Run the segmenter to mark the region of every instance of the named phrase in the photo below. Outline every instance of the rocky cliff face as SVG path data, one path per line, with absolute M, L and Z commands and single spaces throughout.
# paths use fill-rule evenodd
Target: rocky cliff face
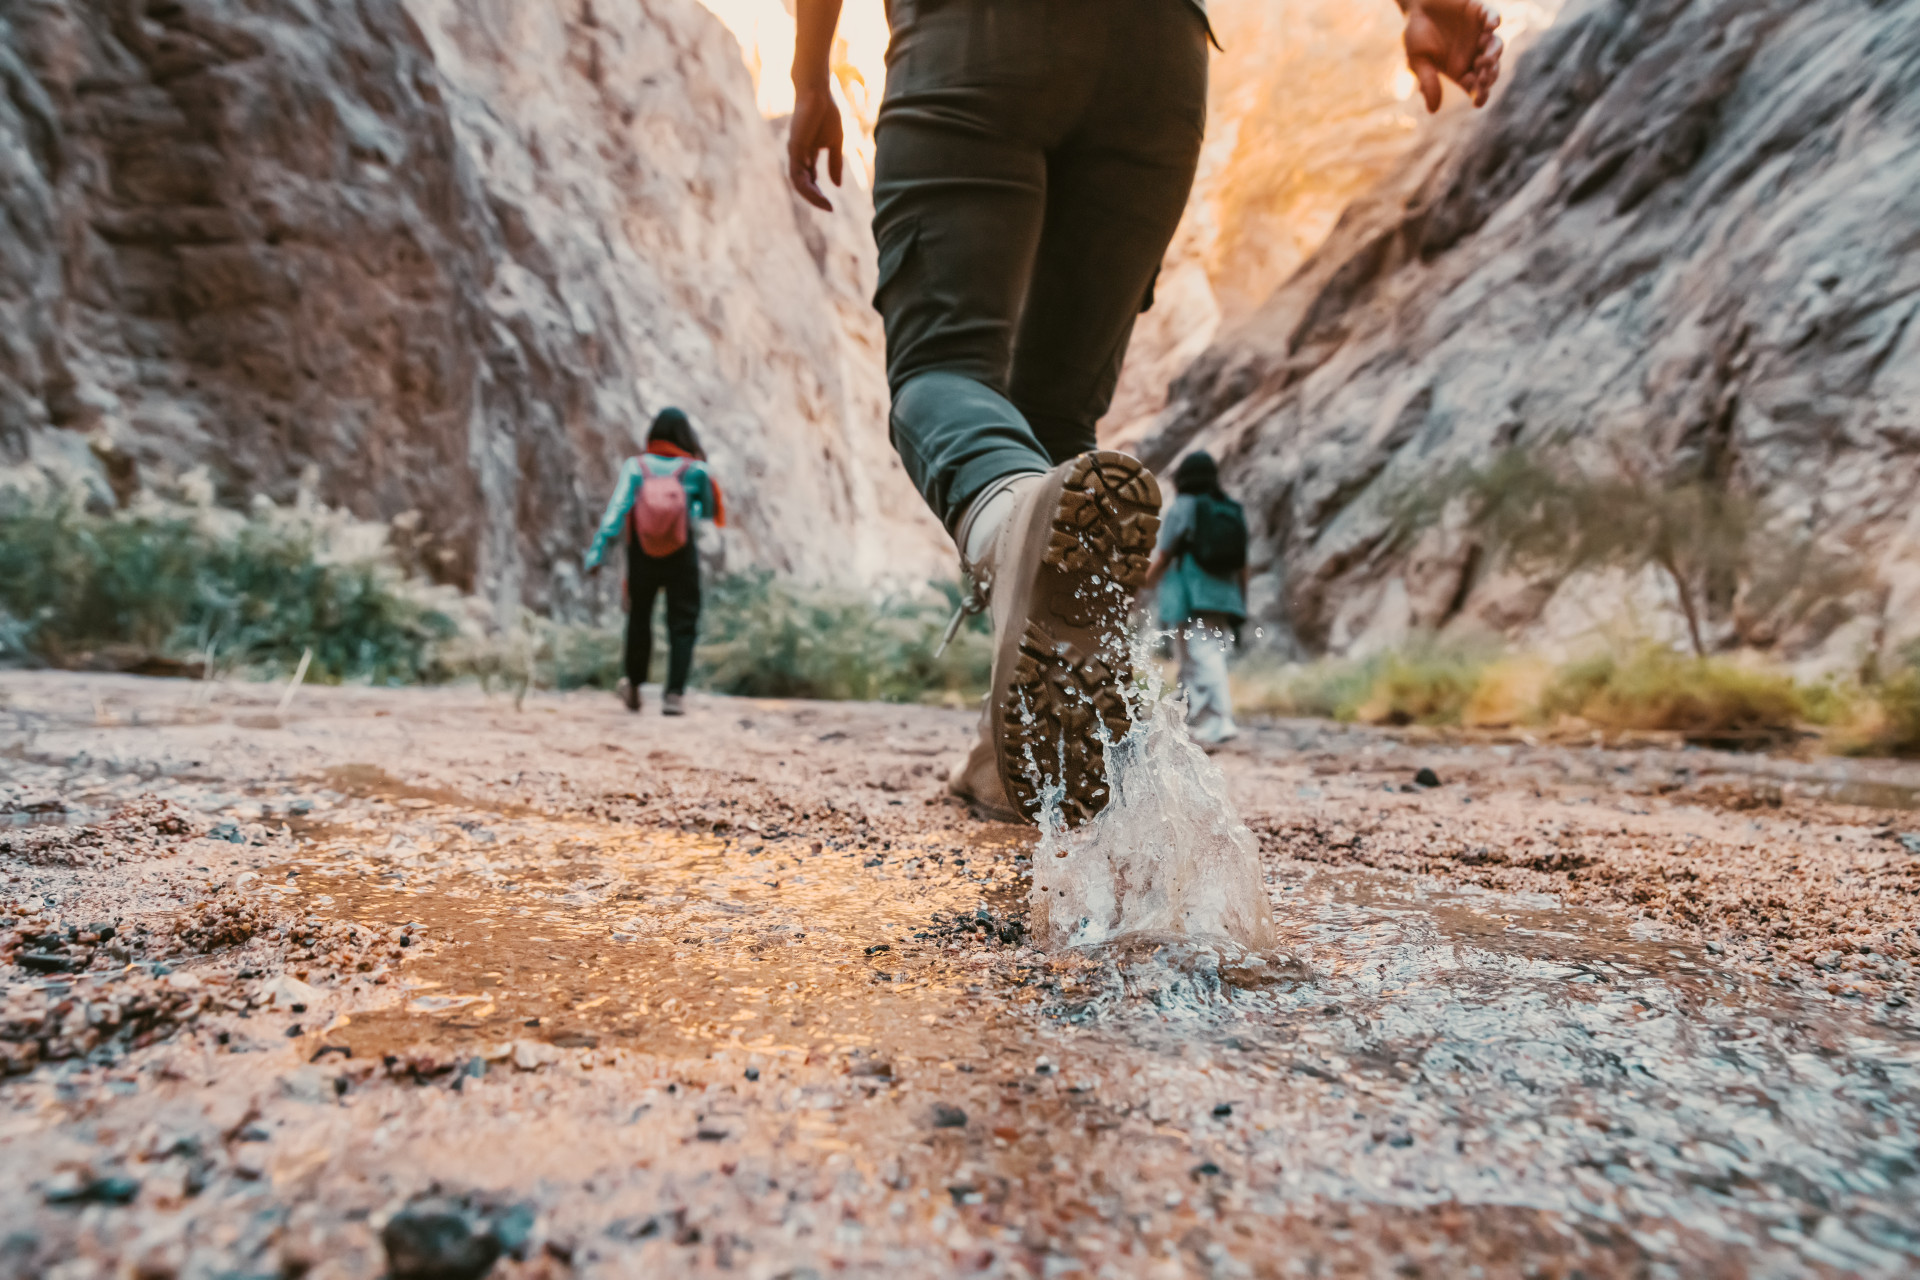
M 1774 520 L 1871 569 L 1875 585 L 1775 642 L 1792 653 L 1883 648 L 1920 634 L 1920 194 L 1920 5 L 1908 0 L 1837 0 L 1816 7 L 1774 0 L 1588 0 L 1571 6 L 1518 63 L 1493 107 L 1425 134 L 1389 177 L 1350 208 L 1325 245 L 1251 317 L 1232 327 L 1177 381 L 1167 408 L 1145 432 L 1145 452 L 1161 465 L 1196 444 L 1216 450 L 1256 524 L 1257 609 L 1316 651 L 1386 643 L 1417 629 L 1482 627 L 1521 632 L 1596 586 L 1591 579 L 1519 582 L 1465 536 L 1410 531 L 1393 515 L 1397 497 L 1454 462 L 1484 460 L 1510 447 L 1568 453 L 1597 470 L 1631 454 L 1669 476 L 1693 476 L 1761 497 Z M 1719 617 L 1721 642 L 1769 635 Z
M 511 602 L 567 605 L 578 597 L 574 567 L 618 464 L 657 407 L 680 403 L 702 429 L 738 524 L 717 549 L 724 561 L 845 580 L 918 575 L 945 563 L 940 538 L 886 447 L 878 327 L 863 305 L 871 280 L 858 192 L 836 219 L 797 213 L 780 180 L 781 158 L 732 39 L 694 0 L 588 0 L 554 5 L 478 0 L 0 0 L 0 450 L 15 475 L 58 471 L 118 495 L 195 466 L 209 467 L 223 500 L 291 496 L 307 475 L 324 501 L 420 530 L 436 576 Z

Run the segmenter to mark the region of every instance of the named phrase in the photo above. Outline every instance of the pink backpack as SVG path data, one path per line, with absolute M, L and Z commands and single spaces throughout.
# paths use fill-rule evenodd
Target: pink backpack
M 649 457 L 640 458 L 642 484 L 630 515 L 633 530 L 644 553 L 651 557 L 666 557 L 686 546 L 689 539 L 689 512 L 686 491 L 681 480 L 692 463 L 684 459 L 675 461 L 668 473 L 656 473 L 649 464 Z

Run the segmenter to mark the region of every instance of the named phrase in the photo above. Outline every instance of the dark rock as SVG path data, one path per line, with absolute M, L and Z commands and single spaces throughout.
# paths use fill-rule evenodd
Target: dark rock
M 212 827 L 208 833 L 209 838 L 226 841 L 232 843 L 245 843 L 245 836 L 241 833 L 237 824 L 230 822 L 221 822 Z
M 1423 767 L 1415 773 L 1414 781 L 1419 787 L 1428 788 L 1435 788 L 1442 785 L 1441 779 L 1435 771 L 1429 767 Z
M 747 1067 L 744 1072 L 745 1078 L 751 1082 L 757 1082 L 760 1078 L 760 1070 L 756 1067 Z
M 1222 1171 L 1215 1163 L 1208 1161 L 1195 1166 L 1190 1171 L 1190 1175 L 1196 1179 L 1203 1177 L 1218 1176 Z
M 1232 1106 L 1228 1103 L 1215 1104 L 1211 1114 L 1216 1118 L 1222 1118 L 1232 1116 Z
M 1844 0 L 1810 7 L 1799 0 L 1600 0 L 1571 6 L 1519 56 L 1490 107 L 1435 130 L 1376 190 L 1349 207 L 1323 246 L 1250 317 L 1232 326 L 1178 377 L 1141 456 L 1162 467 L 1193 446 L 1214 450 L 1226 485 L 1250 514 L 1256 599 L 1312 653 L 1450 627 L 1517 633 L 1541 617 L 1558 592 L 1589 589 L 1557 572 L 1517 575 L 1485 540 L 1406 524 L 1405 498 L 1459 463 L 1481 469 L 1512 448 L 1558 461 L 1569 433 L 1578 433 L 1583 460 L 1617 457 L 1638 473 L 1751 493 L 1779 512 L 1811 512 L 1809 532 L 1893 588 L 1849 593 L 1810 613 L 1784 593 L 1768 606 L 1732 605 L 1735 583 L 1713 607 L 1713 642 L 1807 652 L 1853 615 L 1884 622 L 1888 651 L 1920 632 L 1920 586 L 1906 523 L 1920 475 L 1920 325 L 1912 322 L 1920 249 L 1909 233 L 1920 192 L 1920 96 L 1913 91 L 1920 30 L 1911 4 Z
M 222 499 L 294 498 L 311 467 L 321 500 L 382 522 L 411 516 L 395 546 L 424 575 L 472 588 L 487 569 L 545 600 L 590 533 L 632 431 L 670 396 L 702 422 L 728 423 L 715 463 L 743 498 L 730 553 L 770 568 L 846 578 L 854 543 L 935 566 L 938 531 L 887 448 L 878 318 L 867 305 L 876 258 L 857 187 L 842 189 L 832 215 L 798 211 L 734 37 L 695 0 L 580 5 L 516 32 L 448 5 L 369 0 L 317 12 L 298 0 L 199 0 L 126 6 L 118 0 L 47 0 L 6 7 L 0 66 L 0 453 L 82 476 L 101 504 L 122 506 L 144 481 L 206 464 Z M 550 147 L 556 117 L 578 145 Z M 584 47 L 606 74 L 577 74 Z
M 532 1231 L 535 1215 L 530 1205 L 490 1206 L 472 1198 L 432 1194 L 415 1197 L 380 1232 L 392 1280 L 476 1280 L 488 1272 L 503 1252 L 523 1253 Z
M 61 953 L 43 952 L 20 952 L 15 957 L 17 965 L 34 972 L 49 973 L 73 971 L 80 967 L 78 959 Z
M 58 1177 L 45 1188 L 44 1197 L 48 1204 L 90 1204 L 123 1205 L 131 1203 L 137 1196 L 141 1185 L 137 1180 L 121 1175 L 94 1176 L 85 1172 Z
M 968 1122 L 967 1114 L 961 1108 L 942 1102 L 936 1102 L 931 1109 L 931 1122 L 934 1128 L 964 1128 Z

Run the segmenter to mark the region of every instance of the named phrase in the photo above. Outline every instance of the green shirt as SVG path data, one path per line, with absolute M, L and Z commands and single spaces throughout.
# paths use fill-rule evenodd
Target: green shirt
M 1190 553 L 1181 551 L 1169 567 L 1158 588 L 1158 609 L 1161 625 L 1168 628 L 1179 627 L 1200 614 L 1225 615 L 1237 621 L 1246 619 L 1245 599 L 1237 579 L 1218 576 L 1203 570 Z M 1170 552 L 1190 536 L 1195 520 L 1197 498 L 1191 494 L 1176 497 L 1162 524 L 1156 549 L 1164 553 Z

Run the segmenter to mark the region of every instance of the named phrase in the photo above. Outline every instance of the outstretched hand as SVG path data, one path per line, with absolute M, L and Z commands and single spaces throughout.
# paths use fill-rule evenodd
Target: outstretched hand
M 1498 75 L 1504 45 L 1496 33 L 1501 19 L 1479 0 L 1403 0 L 1406 17 L 1404 40 L 1409 69 L 1414 73 L 1429 112 L 1438 112 L 1442 99 L 1441 76 L 1453 80 L 1469 95 L 1476 107 L 1485 105 Z
M 841 184 L 843 169 L 843 127 L 839 111 L 828 90 L 821 88 L 797 91 L 788 144 L 789 178 L 795 190 L 810 204 L 819 209 L 831 211 L 833 207 L 820 187 L 817 168 L 819 152 L 827 152 L 828 176 L 836 187 Z

